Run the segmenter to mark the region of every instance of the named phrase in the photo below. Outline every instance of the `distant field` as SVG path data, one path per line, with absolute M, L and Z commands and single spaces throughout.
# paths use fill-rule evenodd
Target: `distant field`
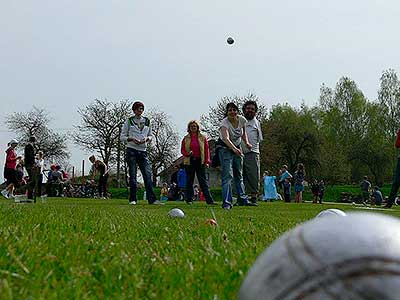
M 8 200 L 0 199 L 0 299 L 235 299 L 244 276 L 258 255 L 274 240 L 284 232 L 302 222 L 312 218 L 321 210 L 336 207 L 346 211 L 353 210 L 353 206 L 334 204 L 307 204 L 261 203 L 259 207 L 236 207 L 230 211 L 224 211 L 220 207 L 208 208 L 201 202 L 189 207 L 183 202 L 171 202 L 164 206 L 151 206 L 142 202 L 134 207 L 128 205 L 126 200 L 108 200 L 51 198 L 44 204 L 13 204 Z M 170 208 L 181 207 L 187 215 L 185 219 L 171 219 L 167 214 Z M 219 226 L 205 225 L 206 220 L 212 217 L 214 211 Z M 400 210 L 384 212 L 399 216 Z

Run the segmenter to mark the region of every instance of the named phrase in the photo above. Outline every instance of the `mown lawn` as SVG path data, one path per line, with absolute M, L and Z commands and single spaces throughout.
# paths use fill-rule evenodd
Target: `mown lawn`
M 236 299 L 241 282 L 256 258 L 269 244 L 284 232 L 302 222 L 312 218 L 321 210 L 336 207 L 346 211 L 353 210 L 353 206 L 334 204 L 307 204 L 261 203 L 259 207 L 236 207 L 230 211 L 225 211 L 218 207 L 208 208 L 201 202 L 189 207 L 183 202 L 171 202 L 164 206 L 149 206 L 142 201 L 135 207 L 129 206 L 126 200 L 61 199 L 51 198 L 44 204 L 13 204 L 8 200 L 0 199 L 0 299 Z M 174 207 L 181 207 L 187 215 L 184 219 L 171 219 L 167 212 Z M 219 226 L 207 225 L 205 221 L 214 215 Z M 383 212 L 400 216 L 400 210 Z

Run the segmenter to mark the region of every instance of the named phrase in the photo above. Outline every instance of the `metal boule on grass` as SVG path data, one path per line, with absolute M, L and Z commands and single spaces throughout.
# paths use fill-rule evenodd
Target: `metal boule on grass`
M 316 216 L 317 218 L 321 217 L 334 216 L 347 216 L 347 214 L 343 211 L 339 209 L 327 209 L 322 211 Z
M 175 209 L 171 209 L 168 213 L 168 214 L 170 217 L 179 218 L 184 218 L 185 216 L 184 212 L 181 209 L 177 208 L 173 208 Z
M 394 217 L 375 213 L 350 213 L 345 217 L 341 218 L 337 217 L 315 218 L 294 228 L 277 239 L 258 257 L 246 276 L 240 288 L 239 295 L 239 300 L 254 300 L 258 299 L 271 300 L 320 300 L 324 299 L 357 300 L 373 299 L 386 300 L 394 300 L 399 299 L 400 291 L 400 220 Z

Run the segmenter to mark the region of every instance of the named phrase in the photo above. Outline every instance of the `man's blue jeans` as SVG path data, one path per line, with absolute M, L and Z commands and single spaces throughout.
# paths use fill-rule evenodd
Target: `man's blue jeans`
M 128 165 L 129 171 L 129 179 L 130 191 L 129 202 L 137 201 L 137 166 L 141 171 L 145 186 L 147 199 L 150 204 L 156 201 L 156 197 L 153 190 L 151 174 L 151 169 L 149 160 L 146 151 L 139 151 L 128 147 L 126 153 L 126 157 Z
M 219 151 L 219 156 L 221 164 L 222 186 L 222 207 L 232 207 L 232 179 L 235 185 L 239 204 L 245 204 L 248 202 L 248 198 L 244 191 L 245 191 L 243 180 L 242 172 L 243 168 L 243 158 L 234 154 L 231 150 L 222 147 Z

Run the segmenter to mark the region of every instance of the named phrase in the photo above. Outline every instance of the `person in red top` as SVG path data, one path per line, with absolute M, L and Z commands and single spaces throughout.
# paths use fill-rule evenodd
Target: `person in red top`
M 384 207 L 385 208 L 391 208 L 394 203 L 398 190 L 400 186 L 400 155 L 397 159 L 397 163 L 394 175 L 391 189 L 389 197 L 387 203 Z M 400 148 L 400 128 L 398 131 L 396 140 L 395 145 L 396 148 Z
M 213 205 L 215 204 L 209 190 L 206 174 L 206 168 L 208 168 L 210 164 L 210 156 L 208 140 L 206 136 L 200 132 L 200 124 L 195 120 L 188 122 L 187 129 L 188 134 L 183 138 L 181 146 L 181 152 L 184 157 L 184 165 L 185 165 L 187 174 L 185 199 L 188 204 L 192 204 L 194 192 L 193 187 L 195 174 L 199 182 L 200 187 L 203 192 L 206 199 L 206 204 Z
M 21 156 L 17 156 L 15 150 L 18 144 L 18 142 L 16 139 L 12 139 L 9 144 L 9 146 L 7 150 L 6 151 L 6 161 L 4 171 L 4 177 L 6 178 L 7 182 L 7 186 L 5 190 L 1 191 L 1 193 L 5 198 L 9 198 L 13 196 L 14 186 L 16 183 L 17 185 L 16 169 L 17 161 L 21 159 Z

